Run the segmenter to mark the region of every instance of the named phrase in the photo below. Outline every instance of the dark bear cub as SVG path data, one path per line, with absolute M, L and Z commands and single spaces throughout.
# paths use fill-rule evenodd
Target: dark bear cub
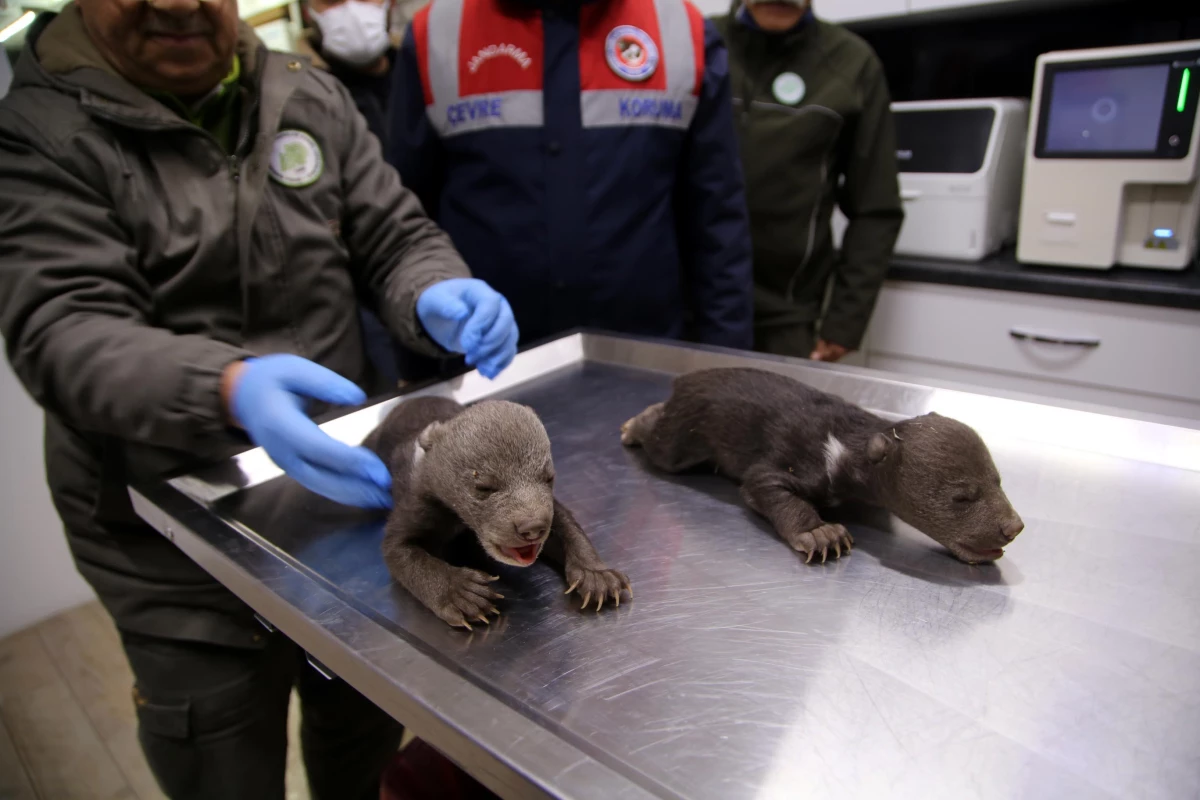
M 973 564 L 997 560 L 1024 526 L 1001 488 L 1001 479 L 984 442 L 973 429 L 957 421 L 932 413 L 893 424 L 848 402 L 771 371 L 737 368 L 699 371 L 676 378 L 671 396 L 625 423 L 621 433 L 623 444 L 643 447 L 651 463 L 666 472 L 680 472 L 706 463 L 741 484 L 741 496 L 749 507 L 769 520 L 782 539 L 810 560 L 849 552 L 854 540 L 844 526 L 823 522 L 816 509 L 850 499 L 881 506 L 948 548 L 958 559 Z
M 489 614 L 500 614 L 492 602 L 503 598 L 491 585 L 497 578 L 476 570 L 451 565 L 439 556 L 451 539 L 470 529 L 484 550 L 494 560 L 517 567 L 530 567 L 542 554 L 564 573 L 569 592 L 578 591 L 586 608 L 594 599 L 598 611 L 607 599 L 618 605 L 622 591 L 632 594 L 627 576 L 607 568 L 570 511 L 552 496 L 555 473 L 548 436 L 536 414 L 530 408 L 506 401 L 486 401 L 467 407 L 441 397 L 420 397 L 399 403 L 363 443 L 378 454 L 392 471 L 394 506 L 386 524 L 383 556 L 393 578 L 445 622 L 470 629 L 472 621 L 487 623 Z

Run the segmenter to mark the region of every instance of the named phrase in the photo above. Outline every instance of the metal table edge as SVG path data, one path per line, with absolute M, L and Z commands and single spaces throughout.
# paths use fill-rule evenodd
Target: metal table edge
M 191 527 L 196 524 L 222 526 L 234 534 L 233 527 L 215 518 L 198 516 L 205 510 L 178 490 L 165 485 L 129 487 L 129 496 L 138 515 L 256 612 L 313 657 L 418 736 L 428 742 L 505 800 L 584 799 L 640 800 L 675 796 L 667 790 L 653 791 L 599 761 L 500 700 L 350 604 L 312 578 L 304 581 L 309 600 L 322 594 L 339 607 L 340 619 L 353 616 L 355 624 L 388 636 L 387 661 L 408 661 L 413 667 L 407 677 L 413 684 L 401 687 L 391 681 L 374 653 L 354 650 L 330 631 L 323 621 L 310 618 L 297 606 L 298 598 L 266 586 L 261 575 L 252 574 L 224 556 Z M 505 739 L 522 741 L 522 752 L 535 751 L 545 760 L 569 766 L 554 773 L 532 766 L 517 753 L 502 754 Z M 475 738 L 480 719 L 494 719 L 493 727 L 507 734 Z M 274 560 L 290 569 L 298 569 L 268 546 Z
M 321 621 L 305 614 L 296 595 L 264 585 L 263 578 L 234 563 L 212 543 L 212 535 L 241 536 L 245 533 L 207 512 L 204 498 L 191 493 L 185 483 L 175 482 L 129 489 L 137 513 L 266 619 L 361 692 L 505 798 L 550 797 L 616 800 L 676 796 L 641 773 L 632 775 L 602 760 L 452 669 L 351 604 L 311 575 L 303 583 L 307 601 L 320 592 L 361 625 L 388 637 L 387 653 L 352 649 Z M 846 394 L 887 384 L 902 391 L 897 410 L 960 408 L 982 419 L 1001 414 L 1009 431 L 1028 420 L 1038 421 L 1044 430 L 1029 434 L 1035 441 L 1069 415 L 1076 441 L 1049 436 L 1044 442 L 1200 471 L 1200 431 L 1160 421 L 1111 415 L 1102 409 L 1081 410 L 1051 399 L 1013 396 L 974 387 L 946 387 L 942 383 L 847 366 L 816 364 L 796 359 L 637 337 L 577 331 L 521 352 L 511 374 L 491 383 L 472 372 L 435 385 L 415 387 L 400 397 L 430 393 L 449 394 L 465 403 L 589 361 L 676 374 L 705 367 L 756 366 L 811 380 L 827 391 Z M 1155 445 L 1141 454 L 1097 447 L 1095 433 L 1108 431 L 1152 437 Z M 265 545 L 273 566 L 303 571 L 286 556 Z M 383 657 L 390 664 L 413 664 L 413 674 L 389 679 Z M 522 738 L 522 751 L 506 750 L 505 741 Z M 373 407 L 373 414 L 399 400 L 394 397 Z M 499 722 L 482 731 L 479 720 L 493 718 Z M 531 749 L 545 753 L 545 759 L 522 756 Z M 243 487 L 272 477 L 255 475 Z

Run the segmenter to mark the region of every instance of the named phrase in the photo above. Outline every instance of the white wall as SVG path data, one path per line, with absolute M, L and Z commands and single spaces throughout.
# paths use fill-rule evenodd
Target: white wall
M 6 360 L 0 357 L 0 638 L 60 611 L 91 599 L 95 595 L 76 571 L 68 551 L 61 523 L 53 507 L 45 481 L 42 439 L 43 416 L 13 374 Z
M 725 15 L 731 10 L 732 4 L 731 0 L 693 0 L 694 5 L 700 10 L 703 15 L 707 17 Z
M 12 79 L 13 75 L 10 63 L 5 49 L 0 46 L 0 99 L 6 95 Z

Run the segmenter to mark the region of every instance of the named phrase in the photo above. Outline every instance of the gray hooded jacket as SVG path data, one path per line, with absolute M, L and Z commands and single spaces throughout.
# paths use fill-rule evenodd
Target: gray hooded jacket
M 415 319 L 416 297 L 437 281 L 470 275 L 454 247 L 382 158 L 378 144 L 339 82 L 298 57 L 268 52 L 246 25 L 239 35 L 241 110 L 236 150 L 228 155 L 214 138 L 120 77 L 91 44 L 77 8 L 70 4 L 57 17 L 42 15 L 16 65 L 12 90 L 0 104 L 0 327 L 14 371 L 46 412 L 46 465 L 50 486 L 78 566 L 125 630 L 232 644 L 250 644 L 254 631 L 246 609 L 162 537 L 136 519 L 127 497 L 126 484 L 163 475 L 196 461 L 224 458 L 249 444 L 225 424 L 219 393 L 220 374 L 228 364 L 255 354 L 286 352 L 309 358 L 376 392 L 355 310 L 366 301 L 407 346 L 432 356 L 441 353 Z

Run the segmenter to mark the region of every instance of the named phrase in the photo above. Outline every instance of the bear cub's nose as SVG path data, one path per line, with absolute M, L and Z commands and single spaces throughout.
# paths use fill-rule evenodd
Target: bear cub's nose
M 548 526 L 545 520 L 538 518 L 530 518 L 514 522 L 514 526 L 519 537 L 527 541 L 534 542 L 544 538 L 547 533 Z
M 1002 533 L 1007 540 L 1012 541 L 1024 530 L 1024 524 L 1020 517 L 1015 516 L 1002 524 Z

